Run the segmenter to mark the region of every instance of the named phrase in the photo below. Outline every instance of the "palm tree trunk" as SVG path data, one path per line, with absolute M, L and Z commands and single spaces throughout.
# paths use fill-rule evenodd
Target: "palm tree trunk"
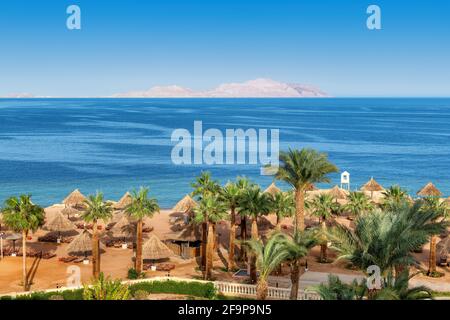
M 432 236 L 430 241 L 430 245 L 429 264 L 428 275 L 433 275 L 436 271 L 436 236 Z
M 93 226 L 92 247 L 92 257 L 93 273 L 93 277 L 98 280 L 99 274 L 99 269 L 100 271 L 99 264 L 100 264 L 99 257 L 99 243 L 97 225 L 97 221 L 94 221 Z
M 241 236 L 241 242 L 242 242 L 246 241 L 247 237 L 247 221 L 246 216 L 242 216 L 244 217 L 241 217 L 241 223 L 240 225 L 241 229 L 241 233 L 240 238 Z M 243 261 L 245 261 L 246 257 L 246 252 L 245 247 L 246 246 L 242 245 L 240 247 L 240 259 Z
M 23 232 L 22 230 L 22 263 L 23 283 L 24 291 L 27 291 L 28 289 L 28 282 L 27 269 L 26 252 L 27 232 L 25 229 Z
M 139 219 L 137 223 L 137 230 L 136 234 L 137 240 L 136 251 L 135 268 L 138 275 L 140 275 L 142 271 L 142 248 L 143 244 L 142 227 L 143 227 L 142 223 L 142 219 Z
M 208 229 L 208 225 L 206 221 L 202 223 L 202 235 L 201 254 L 201 264 L 200 268 L 203 272 L 206 268 L 206 264 L 207 258 L 206 259 L 207 249 Z
M 305 220 L 304 216 L 305 206 L 305 193 L 304 188 L 301 188 L 295 191 L 296 209 L 296 230 L 299 231 L 303 231 L 305 228 Z
M 328 245 L 326 239 L 323 240 L 326 242 L 321 243 L 320 246 L 320 259 L 319 259 L 321 263 L 325 263 L 328 261 L 327 252 Z M 326 221 L 327 220 L 323 219 L 321 224 L 322 232 L 325 234 L 327 231 L 326 225 Z
M 266 279 L 259 278 L 256 288 L 257 298 L 257 300 L 266 300 L 268 293 L 268 285 Z
M 281 219 L 279 215 L 277 213 L 276 218 L 276 230 L 279 231 L 281 230 Z
M 291 263 L 291 287 L 290 300 L 297 300 L 298 298 L 299 285 L 300 273 L 300 262 L 301 261 L 297 260 Z
M 212 276 L 213 261 L 214 243 L 215 242 L 214 238 L 214 234 L 213 223 L 209 223 L 208 226 L 208 232 L 206 248 L 207 248 L 206 257 L 206 259 L 205 280 L 210 280 Z
M 249 255 L 250 274 L 251 282 L 256 284 L 257 280 L 256 259 L 255 253 L 254 255 L 253 253 Z M 257 219 L 255 216 L 252 221 L 251 230 L 251 236 L 252 240 L 257 240 L 258 238 L 258 232 Z
M 235 208 L 231 206 L 231 218 L 230 225 L 229 246 L 229 256 L 228 258 L 229 262 L 228 266 L 228 270 L 232 270 L 236 268 L 235 257 L 235 248 L 236 228 L 236 223 Z

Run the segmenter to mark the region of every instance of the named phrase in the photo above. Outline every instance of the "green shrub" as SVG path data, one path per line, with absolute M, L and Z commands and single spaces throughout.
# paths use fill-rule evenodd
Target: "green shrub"
M 128 300 L 130 293 L 127 285 L 122 284 L 120 280 L 112 280 L 109 278 L 105 278 L 103 273 L 100 273 L 99 278 L 93 282 L 91 286 L 84 286 L 83 295 L 83 300 Z
M 133 295 L 133 296 L 135 299 L 136 300 L 147 300 L 149 296 L 149 293 L 147 291 L 143 290 L 137 290 Z
M 128 271 L 128 279 L 132 280 L 145 278 L 145 274 L 146 273 L 142 272 L 139 274 L 134 268 L 130 268 Z
M 64 300 L 64 297 L 61 295 L 53 295 L 49 297 L 49 300 Z
M 188 282 L 168 280 L 164 281 L 144 282 L 136 284 L 130 286 L 130 290 L 132 294 L 133 294 L 139 290 L 143 290 L 149 293 L 170 293 L 174 294 L 187 295 L 206 298 L 210 299 L 214 298 L 216 294 L 216 290 L 213 283 Z
M 1 298 L 0 296 L 0 300 L 12 300 L 12 297 L 10 296 L 2 296 Z

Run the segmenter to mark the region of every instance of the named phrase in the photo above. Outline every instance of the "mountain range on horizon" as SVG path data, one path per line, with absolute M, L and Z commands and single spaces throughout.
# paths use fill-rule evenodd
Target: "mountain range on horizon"
M 320 89 L 313 86 L 298 84 L 290 84 L 265 78 L 260 78 L 240 83 L 224 83 L 211 90 L 205 91 L 197 91 L 176 85 L 166 86 L 155 86 L 145 91 L 134 91 L 116 94 L 112 97 L 121 98 L 304 98 L 327 97 L 330 96 Z

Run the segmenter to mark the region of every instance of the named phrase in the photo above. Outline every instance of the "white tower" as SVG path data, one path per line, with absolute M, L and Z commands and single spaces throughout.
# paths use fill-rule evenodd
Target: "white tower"
M 350 173 L 346 171 L 344 171 L 341 175 L 341 188 L 343 189 L 350 190 Z

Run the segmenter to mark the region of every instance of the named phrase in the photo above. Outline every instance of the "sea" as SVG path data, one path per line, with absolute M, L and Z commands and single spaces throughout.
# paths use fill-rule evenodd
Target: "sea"
M 34 202 L 44 206 L 59 203 L 76 187 L 86 195 L 101 191 L 106 199 L 117 200 L 127 191 L 147 186 L 162 208 L 170 208 L 186 194 L 192 191 L 191 183 L 203 171 L 210 171 L 214 179 L 223 184 L 240 176 L 246 176 L 266 189 L 274 177 L 261 175 L 261 164 L 229 164 L 225 165 L 191 164 L 175 164 L 171 156 L 176 143 L 170 139 L 174 130 L 183 129 L 193 133 L 195 121 L 202 121 L 203 130 L 216 129 L 224 133 L 229 129 L 279 130 L 280 149 L 313 148 L 326 153 L 341 172 L 348 171 L 351 176 L 351 189 L 356 190 L 373 177 L 386 188 L 397 183 L 413 195 L 430 180 L 448 197 L 450 193 L 450 99 L 375 98 L 325 99 L 0 99 L 0 203 L 12 195 L 31 194 Z M 330 184 L 318 184 L 319 188 L 330 188 L 340 183 L 340 174 L 332 174 Z M 282 188 L 289 187 L 279 182 Z

